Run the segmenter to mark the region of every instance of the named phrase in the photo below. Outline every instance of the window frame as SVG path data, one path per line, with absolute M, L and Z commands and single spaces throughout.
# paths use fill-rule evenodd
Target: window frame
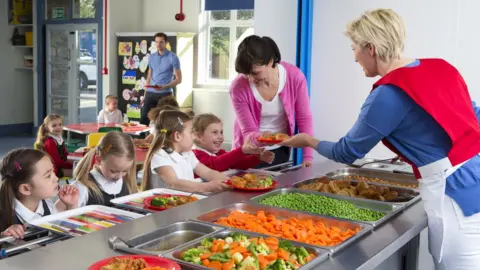
M 202 0 L 202 9 L 199 18 L 199 36 L 197 78 L 197 84 L 200 85 L 227 86 L 237 76 L 237 72 L 235 72 L 235 65 L 234 60 L 237 53 L 237 48 L 234 41 L 236 40 L 237 28 L 240 27 L 254 28 L 254 18 L 249 20 L 237 20 L 237 10 L 230 10 L 230 20 L 211 20 L 210 17 L 211 11 L 207 11 L 203 10 L 204 4 Z M 229 58 L 229 75 L 228 79 L 215 79 L 209 78 L 209 64 L 211 55 L 210 42 L 210 29 L 213 27 L 227 27 L 230 29 L 229 33 L 230 37 Z

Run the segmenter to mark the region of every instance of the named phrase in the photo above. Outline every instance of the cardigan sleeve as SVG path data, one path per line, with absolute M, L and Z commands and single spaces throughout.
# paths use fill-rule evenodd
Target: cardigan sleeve
M 295 104 L 295 120 L 298 127 L 300 133 L 305 133 L 313 136 L 313 121 L 312 114 L 310 108 L 310 102 L 308 94 L 308 86 L 304 75 L 299 69 L 296 78 L 298 87 L 294 90 L 297 91 L 297 96 Z M 303 159 L 309 161 L 313 160 L 313 149 L 309 148 L 305 148 L 303 151 Z

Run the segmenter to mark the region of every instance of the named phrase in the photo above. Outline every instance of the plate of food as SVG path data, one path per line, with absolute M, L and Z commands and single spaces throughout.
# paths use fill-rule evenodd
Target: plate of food
M 135 128 L 146 127 L 146 125 L 130 122 L 124 122 L 126 123 L 117 124 L 115 125 L 123 128 Z
M 151 144 L 149 143 L 143 143 L 139 144 L 135 144 L 135 147 L 143 150 L 148 150 L 150 148 Z
M 126 255 L 124 256 L 118 256 L 105 259 L 97 262 L 90 266 L 87 270 L 152 270 L 181 270 L 181 267 L 176 263 L 170 260 L 156 256 L 140 255 Z
M 260 136 L 257 140 L 262 143 L 272 145 L 277 144 L 281 142 L 290 138 L 287 134 L 283 133 L 272 133 L 271 135 L 267 137 L 263 136 Z
M 144 207 L 151 210 L 162 211 L 178 206 L 189 203 L 194 202 L 199 199 L 192 195 L 181 195 L 163 194 L 159 194 L 161 195 L 156 195 L 145 198 L 143 202 L 144 203 Z
M 256 174 L 247 173 L 242 175 L 234 175 L 225 183 L 235 189 L 247 191 L 265 191 L 273 189 L 277 186 L 277 182 L 269 175 Z
M 146 85 L 143 87 L 147 88 L 160 89 L 162 89 L 162 87 L 157 85 Z

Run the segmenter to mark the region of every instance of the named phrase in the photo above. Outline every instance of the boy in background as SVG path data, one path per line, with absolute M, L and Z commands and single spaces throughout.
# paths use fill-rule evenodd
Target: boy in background
M 105 105 L 106 103 L 105 109 L 102 109 L 99 113 L 98 117 L 97 118 L 97 122 L 100 124 L 106 124 L 113 123 L 118 124 L 123 123 L 123 117 L 122 113 L 118 108 L 118 99 L 116 96 L 112 95 L 108 95 L 105 100 Z

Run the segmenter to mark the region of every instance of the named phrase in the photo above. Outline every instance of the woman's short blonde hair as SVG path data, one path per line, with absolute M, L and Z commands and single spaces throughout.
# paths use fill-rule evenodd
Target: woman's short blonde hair
M 351 22 L 347 25 L 345 33 L 352 41 L 354 43 L 362 47 L 373 45 L 375 46 L 377 56 L 383 61 L 387 61 L 400 58 L 404 48 L 404 42 L 406 35 L 404 23 L 401 17 L 391 9 L 376 9 L 374 10 L 365 12 L 361 17 Z

